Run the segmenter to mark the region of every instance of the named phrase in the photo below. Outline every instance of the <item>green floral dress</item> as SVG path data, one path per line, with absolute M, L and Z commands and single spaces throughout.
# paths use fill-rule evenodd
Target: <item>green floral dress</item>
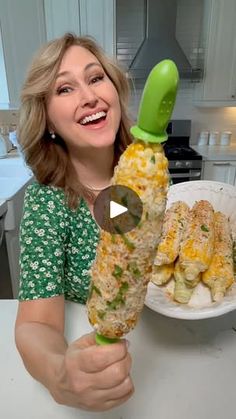
M 70 209 L 66 203 L 63 189 L 34 183 L 27 188 L 25 196 L 24 209 L 20 231 L 20 243 L 21 247 L 20 264 L 21 272 L 20 281 L 19 300 L 29 300 L 64 295 L 66 299 L 77 302 L 86 303 L 90 281 L 89 269 L 95 257 L 99 234 L 99 229 L 88 208 L 85 201 L 81 199 L 78 209 L 74 210 Z

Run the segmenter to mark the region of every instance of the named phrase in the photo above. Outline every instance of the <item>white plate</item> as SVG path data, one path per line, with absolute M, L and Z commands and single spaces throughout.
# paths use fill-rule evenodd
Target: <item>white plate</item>
M 236 309 L 236 283 L 234 284 L 220 303 L 212 302 L 209 289 L 201 283 L 196 287 L 188 304 L 181 304 L 173 301 L 171 295 L 173 291 L 174 282 L 172 279 L 165 287 L 159 287 L 151 283 L 148 285 L 148 289 L 145 301 L 145 305 L 155 311 L 169 317 L 175 318 L 192 320 L 216 317 Z M 174 201 L 182 200 L 192 207 L 196 201 L 203 199 L 208 200 L 212 205 L 215 211 L 221 211 L 229 217 L 232 229 L 233 237 L 236 241 L 236 187 L 224 183 L 209 181 L 190 181 L 171 186 L 168 194 L 167 209 Z

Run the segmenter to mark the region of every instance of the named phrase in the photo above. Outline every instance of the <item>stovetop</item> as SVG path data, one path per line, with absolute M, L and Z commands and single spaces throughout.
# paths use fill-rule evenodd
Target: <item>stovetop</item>
M 181 138 L 182 137 L 172 137 L 168 139 L 168 140 L 164 145 L 165 154 L 169 161 L 170 160 L 202 160 L 202 156 L 194 150 L 193 150 L 189 144 L 189 138 L 185 137 Z

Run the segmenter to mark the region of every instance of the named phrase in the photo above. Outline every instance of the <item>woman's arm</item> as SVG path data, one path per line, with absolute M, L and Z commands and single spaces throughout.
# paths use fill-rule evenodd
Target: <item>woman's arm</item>
M 30 374 L 36 379 L 49 388 L 50 383 L 54 381 L 55 376 L 58 365 L 65 353 L 67 348 L 67 344 L 64 338 L 64 296 L 48 298 L 20 302 L 19 304 L 15 328 L 15 334 L 16 344 L 25 365 Z
M 68 346 L 64 336 L 64 296 L 20 302 L 17 316 L 15 332 L 16 344 L 25 365 L 30 374 L 48 388 L 53 397 L 58 403 L 81 408 L 87 410 L 100 411 L 107 410 L 126 401 L 133 394 L 133 385 L 130 377 L 131 361 L 125 340 L 115 344 L 100 347 L 96 345 L 93 333 L 82 337 Z

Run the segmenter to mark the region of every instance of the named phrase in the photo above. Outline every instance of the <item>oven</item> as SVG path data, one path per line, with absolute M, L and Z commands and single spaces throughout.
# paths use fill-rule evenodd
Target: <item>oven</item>
M 169 161 L 169 171 L 172 182 L 174 184 L 182 182 L 197 180 L 201 180 L 202 166 L 202 161 L 194 160 L 193 161 L 189 160 L 184 160 L 180 161 L 178 160 L 176 161 Z
M 167 129 L 168 137 L 168 141 L 164 145 L 165 154 L 169 162 L 169 171 L 171 179 L 171 183 L 174 184 L 188 181 L 199 180 L 201 179 L 202 171 L 202 156 L 198 154 L 195 150 L 193 150 L 189 144 L 191 131 L 191 120 L 172 120 L 168 125 Z

